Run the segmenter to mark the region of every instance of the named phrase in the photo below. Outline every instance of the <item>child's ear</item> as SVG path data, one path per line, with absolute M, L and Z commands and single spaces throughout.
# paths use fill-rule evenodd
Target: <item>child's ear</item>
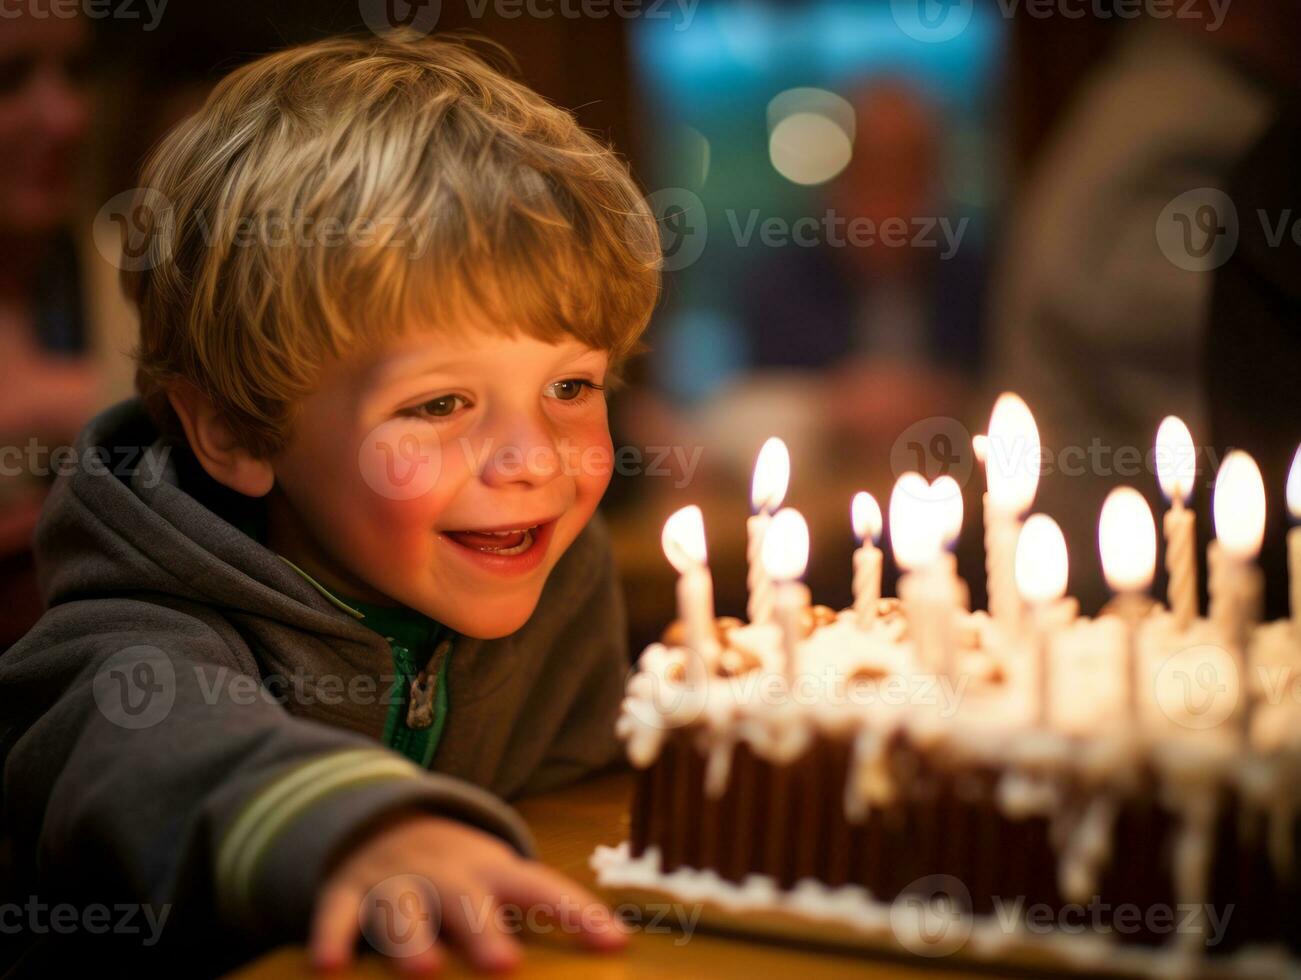
M 167 396 L 183 427 L 190 447 L 204 469 L 214 480 L 235 491 L 250 497 L 262 497 L 274 486 L 274 471 L 269 460 L 256 457 L 241 445 L 208 396 L 190 383 L 180 382 L 168 387 Z

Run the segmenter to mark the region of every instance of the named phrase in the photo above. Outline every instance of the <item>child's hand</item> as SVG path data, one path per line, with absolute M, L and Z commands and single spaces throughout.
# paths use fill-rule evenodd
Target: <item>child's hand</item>
M 405 813 L 387 822 L 346 855 L 327 877 L 317 901 L 311 933 L 311 954 L 316 965 L 329 970 L 349 963 L 360 929 L 377 949 L 406 971 L 427 972 L 437 970 L 444 959 L 438 939 L 449 935 L 479 970 L 508 970 L 520 960 L 520 944 L 503 929 L 504 922 L 513 932 L 519 922 L 543 923 L 577 933 L 587 947 L 614 950 L 627 942 L 624 926 L 591 893 L 544 866 L 522 858 L 496 837 L 460 823 L 422 813 Z

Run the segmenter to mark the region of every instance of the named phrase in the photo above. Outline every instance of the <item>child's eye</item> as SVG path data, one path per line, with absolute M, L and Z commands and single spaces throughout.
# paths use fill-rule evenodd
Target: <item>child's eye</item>
M 455 413 L 460 407 L 468 406 L 467 400 L 459 395 L 443 395 L 425 402 L 415 408 L 418 414 L 428 417 L 448 417 Z
M 562 401 L 577 401 L 590 392 L 604 390 L 603 386 L 589 380 L 576 378 L 562 380 L 549 385 L 547 389 L 547 396 Z

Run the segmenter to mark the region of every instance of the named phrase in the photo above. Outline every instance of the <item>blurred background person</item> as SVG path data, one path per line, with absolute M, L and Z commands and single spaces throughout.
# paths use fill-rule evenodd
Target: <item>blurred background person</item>
M 898 432 L 922 418 L 965 412 L 969 383 L 978 376 L 984 257 L 979 242 L 963 240 L 967 225 L 944 195 L 942 165 L 945 137 L 944 120 L 919 86 L 904 77 L 861 84 L 851 100 L 856 130 L 849 164 L 822 189 L 821 205 L 834 222 L 817 245 L 771 252 L 739 294 L 751 368 L 760 372 L 802 367 L 824 373 L 818 395 L 826 424 L 858 452 L 887 455 Z
M 1199 446 L 1211 439 L 1202 359 L 1210 308 L 1211 274 L 1158 240 L 1158 227 L 1168 206 L 1186 193 L 1225 187 L 1229 175 L 1268 124 L 1282 94 L 1296 83 L 1295 50 L 1301 31 L 1291 0 L 1272 0 L 1228 9 L 1198 0 L 1177 17 L 1127 21 L 1106 57 L 1083 84 L 1018 196 L 996 283 L 991 318 L 991 393 L 1010 388 L 1024 396 L 1038 420 L 1044 446 L 1059 454 L 1070 447 L 1098 447 L 1096 455 L 1054 458 L 1083 465 L 1077 473 L 1050 472 L 1041 480 L 1036 506 L 1059 520 L 1067 540 L 1089 558 L 1071 564 L 1072 589 L 1089 612 L 1108 598 L 1096 549 L 1097 518 L 1108 490 L 1130 482 L 1148 496 L 1158 514 L 1164 508 L 1153 472 L 1143 464 L 1131 468 L 1116 451 L 1148 457 L 1160 419 L 1172 413 L 1187 422 Z M 1195 500 L 1200 514 L 1209 515 L 1208 479 L 1200 481 Z
M 89 221 L 76 219 L 80 167 L 87 137 L 91 106 L 86 83 L 92 39 L 89 26 L 82 17 L 35 16 L 19 8 L 6 14 L 0 38 L 0 270 L 0 503 L 0 650 L 12 643 L 40 614 L 30 550 L 34 524 L 50 478 L 51 450 L 70 443 L 95 410 L 129 391 L 130 316 L 116 298 L 114 270 L 92 246 Z
M 1301 236 L 1301 107 L 1295 101 L 1283 110 L 1237 168 L 1228 184 L 1228 195 L 1240 220 L 1237 245 L 1214 273 L 1205 365 L 1210 412 L 1209 442 L 1221 455 L 1234 447 L 1248 451 L 1259 464 L 1266 489 L 1266 526 L 1260 558 L 1266 589 L 1265 615 L 1271 619 L 1289 615 L 1287 533 L 1296 520 L 1290 515 L 1284 490 L 1301 438 Z

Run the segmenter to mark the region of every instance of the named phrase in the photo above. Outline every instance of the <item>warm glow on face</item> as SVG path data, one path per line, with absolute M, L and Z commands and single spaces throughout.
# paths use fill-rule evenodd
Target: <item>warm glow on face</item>
M 793 581 L 803 576 L 807 566 L 809 551 L 809 531 L 804 517 L 793 508 L 784 508 L 775 515 L 764 537 L 762 559 L 765 570 L 773 581 Z
M 1039 479 L 1040 457 L 1040 437 L 1032 413 L 1020 397 L 1011 393 L 1005 393 L 998 398 L 994 407 L 985 444 L 985 465 L 988 489 L 993 504 L 1000 510 L 1021 513 L 1028 509 L 1033 501 Z
M 1301 521 L 1301 446 L 1299 446 L 1290 468 L 1286 486 L 1286 497 L 1287 505 L 1290 515 L 1295 520 Z
M 665 523 L 662 535 L 662 545 L 665 555 L 679 573 L 685 573 L 694 566 L 704 565 L 708 559 L 702 510 L 696 505 L 689 505 L 673 513 Z
M 863 542 L 870 538 L 873 543 L 878 543 L 882 528 L 882 516 L 880 508 L 874 497 L 868 492 L 857 492 L 853 498 L 851 506 L 851 515 L 854 532 L 859 541 Z
M 1213 514 L 1217 540 L 1225 552 L 1237 558 L 1253 559 L 1259 552 L 1263 538 L 1266 507 L 1264 484 L 1257 463 L 1246 453 L 1236 449 L 1226 456 L 1217 475 L 1213 498 Z
M 787 491 L 790 473 L 790 461 L 789 452 L 785 444 L 780 438 L 772 437 L 765 442 L 758 456 L 753 476 L 751 500 L 754 511 L 774 511 L 781 506 Z
M 947 475 L 937 478 L 930 486 L 930 493 L 936 507 L 939 511 L 939 517 L 942 540 L 945 545 L 952 545 L 960 535 L 963 520 L 964 508 L 961 487 L 953 477 Z
M 1110 492 L 1103 506 L 1099 526 L 1099 543 L 1104 573 L 1111 590 L 1122 593 L 1146 590 L 1151 584 L 1154 572 L 1156 551 L 1156 528 L 1151 509 L 1140 493 L 1131 487 L 1119 487 Z
M 919 473 L 909 472 L 900 477 L 891 494 L 889 509 L 892 548 L 897 563 L 906 570 L 915 570 L 930 564 L 938 558 L 942 547 L 943 528 L 934 511 L 935 507 L 931 494 L 931 487 Z
M 1015 560 L 1015 575 L 1018 588 L 1025 601 L 1032 604 L 1046 603 L 1060 599 L 1065 593 L 1068 575 L 1068 559 L 1065 541 L 1059 526 L 1052 518 L 1042 514 L 1035 514 L 1028 518 L 1019 535 Z
M 1191 434 L 1183 421 L 1174 416 L 1168 416 L 1160 424 L 1156 438 L 1156 461 L 1159 484 L 1167 499 L 1187 504 L 1191 497 L 1196 475 L 1196 453 Z

